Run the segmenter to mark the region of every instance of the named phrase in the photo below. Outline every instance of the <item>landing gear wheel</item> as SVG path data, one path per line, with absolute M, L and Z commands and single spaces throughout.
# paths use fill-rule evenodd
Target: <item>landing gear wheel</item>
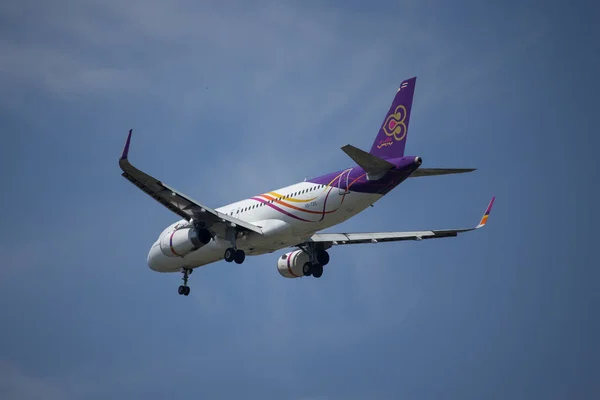
M 312 265 L 310 262 L 306 262 L 303 266 L 303 275 L 306 276 L 311 276 L 313 270 Z
M 190 292 L 190 288 L 187 285 L 189 275 L 192 273 L 192 269 L 190 269 L 184 268 L 182 271 L 184 275 L 183 278 L 184 284 L 179 286 L 178 290 L 178 294 L 181 295 L 188 296 Z
M 240 264 L 241 264 L 244 262 L 245 258 L 245 252 L 242 250 L 236 250 L 235 252 L 234 259 L 235 263 Z
M 314 264 L 312 267 L 313 276 L 316 278 L 320 278 L 322 276 L 323 272 L 323 266 L 319 264 Z
M 178 289 L 178 294 L 181 295 L 188 296 L 190 293 L 190 288 L 189 286 L 185 286 L 181 285 Z
M 320 250 L 322 251 L 318 251 L 316 255 L 317 262 L 323 266 L 327 265 L 330 259 L 329 254 L 324 250 Z
M 226 262 L 230 262 L 234 261 L 234 260 L 236 253 L 235 249 L 231 248 L 227 248 L 224 254 L 224 258 Z

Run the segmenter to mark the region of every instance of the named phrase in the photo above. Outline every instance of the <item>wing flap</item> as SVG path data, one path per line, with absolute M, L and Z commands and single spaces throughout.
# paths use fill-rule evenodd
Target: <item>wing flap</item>
M 170 210 L 188 221 L 192 219 L 197 222 L 203 222 L 208 226 L 219 223 L 227 223 L 232 224 L 239 230 L 246 230 L 262 234 L 262 229 L 256 225 L 246 222 L 234 217 L 219 212 L 200 203 L 164 184 L 159 180 L 147 174 L 133 166 L 128 160 L 128 155 L 132 131 L 130 130 L 123 152 L 119 161 L 119 165 L 123 172 L 122 176 L 128 180 L 144 192 Z

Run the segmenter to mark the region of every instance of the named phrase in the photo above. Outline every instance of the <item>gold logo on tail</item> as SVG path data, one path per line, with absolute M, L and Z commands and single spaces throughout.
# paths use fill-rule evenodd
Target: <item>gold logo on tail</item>
M 395 110 L 394 113 L 389 115 L 385 122 L 383 126 L 384 131 L 387 136 L 391 137 L 393 136 L 396 141 L 400 141 L 404 139 L 406 135 L 407 129 L 405 122 L 406 117 L 407 113 L 406 109 L 403 105 L 399 105 Z

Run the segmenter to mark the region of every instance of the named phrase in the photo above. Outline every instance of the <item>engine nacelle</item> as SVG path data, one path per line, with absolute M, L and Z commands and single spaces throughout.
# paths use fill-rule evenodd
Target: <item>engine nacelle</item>
M 181 229 L 177 229 L 162 235 L 160 239 L 160 248 L 163 254 L 170 257 L 182 257 L 210 242 L 212 237 L 209 231 L 205 229 L 185 228 Z
M 302 250 L 295 250 L 297 251 L 290 252 L 283 255 L 278 259 L 277 266 L 278 271 L 283 277 L 290 278 L 296 278 L 304 276 L 303 271 L 303 267 L 305 263 L 310 261 L 309 255 Z

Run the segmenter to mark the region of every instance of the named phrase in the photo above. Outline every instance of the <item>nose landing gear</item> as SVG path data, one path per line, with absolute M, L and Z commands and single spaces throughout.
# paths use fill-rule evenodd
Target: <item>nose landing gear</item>
M 178 290 L 178 294 L 181 295 L 188 296 L 190 292 L 190 287 L 186 284 L 188 283 L 189 275 L 191 275 L 193 271 L 192 269 L 184 268 L 182 270 L 184 284 L 179 286 Z

